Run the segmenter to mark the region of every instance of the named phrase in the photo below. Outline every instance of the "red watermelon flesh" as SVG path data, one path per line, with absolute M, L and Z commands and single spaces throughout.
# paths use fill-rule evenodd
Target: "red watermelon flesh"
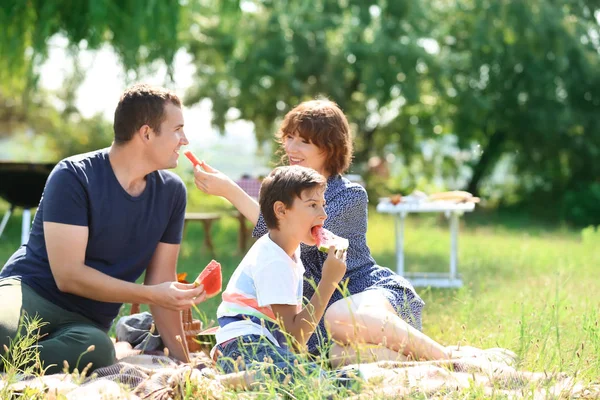
M 186 150 L 185 152 L 184 150 L 184 155 L 188 158 L 193 165 L 194 167 L 198 165 L 201 165 L 202 163 L 190 150 Z
M 195 287 L 202 284 L 204 287 L 207 297 L 211 297 L 217 294 L 221 291 L 222 287 L 222 279 L 221 264 L 214 260 L 211 261 L 204 269 L 198 277 L 194 282 Z
M 330 246 L 334 246 L 336 250 L 347 250 L 349 246 L 349 241 L 346 239 L 338 236 L 334 234 L 330 231 L 326 229 L 321 226 L 315 226 L 311 229 L 311 233 L 314 239 L 315 239 L 316 245 L 320 251 L 327 252 Z

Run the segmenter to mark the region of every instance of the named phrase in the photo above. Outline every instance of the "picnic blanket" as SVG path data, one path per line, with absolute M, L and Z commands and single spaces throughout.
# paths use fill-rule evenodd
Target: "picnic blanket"
M 504 349 L 489 349 L 484 351 L 466 352 L 463 357 L 451 360 L 419 362 L 380 362 L 347 366 L 347 370 L 355 374 L 360 383 L 360 391 L 351 399 L 394 398 L 410 397 L 417 395 L 424 398 L 441 398 L 460 393 L 466 389 L 475 391 L 482 397 L 498 396 L 512 398 L 600 398 L 600 385 L 584 385 L 573 378 L 561 373 L 550 373 L 521 371 L 516 368 L 514 354 Z M 23 377 L 20 381 L 9 385 L 13 393 L 23 393 L 29 388 L 44 390 L 47 398 L 86 399 L 182 399 L 192 386 L 194 398 L 223 398 L 227 387 L 227 375 L 220 375 L 215 369 L 212 360 L 203 353 L 193 353 L 192 363 L 184 364 L 165 356 L 143 354 L 124 357 L 114 365 L 96 370 L 94 375 L 82 380 L 72 374 L 61 374 L 32 378 Z M 237 394 L 241 398 L 256 397 L 250 392 Z M 0 383 L 1 392 L 5 383 Z

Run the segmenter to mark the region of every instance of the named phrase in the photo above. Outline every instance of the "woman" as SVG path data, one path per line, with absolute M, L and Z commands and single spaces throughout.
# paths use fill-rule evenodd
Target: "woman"
M 345 116 L 335 103 L 327 100 L 315 100 L 302 103 L 286 115 L 277 136 L 284 153 L 283 159 L 289 163 L 313 168 L 327 178 L 327 188 L 325 194 L 327 217 L 324 227 L 335 234 L 348 239 L 350 243 L 347 254 L 347 286 L 332 296 L 324 320 L 308 342 L 308 350 L 314 354 L 320 347 L 328 345 L 324 322 L 335 342 L 330 351 L 331 362 L 336 366 L 351 361 L 357 349 L 356 344 L 373 345 L 377 350 L 372 354 L 381 359 L 396 359 L 408 356 L 425 359 L 439 359 L 450 358 L 450 351 L 420 332 L 421 326 L 421 311 L 424 303 L 408 281 L 386 268 L 376 265 L 366 242 L 368 203 L 366 191 L 362 186 L 350 182 L 341 176 L 350 166 L 352 155 L 352 144 L 348 122 Z M 256 225 L 253 234 L 257 238 L 268 232 L 257 203 L 229 178 L 203 162 L 203 169 L 195 168 L 195 182 L 197 187 L 206 193 L 225 197 L 244 215 Z M 305 276 L 304 295 L 310 299 L 320 278 L 326 255 L 313 246 L 302 245 L 301 258 L 306 271 Z

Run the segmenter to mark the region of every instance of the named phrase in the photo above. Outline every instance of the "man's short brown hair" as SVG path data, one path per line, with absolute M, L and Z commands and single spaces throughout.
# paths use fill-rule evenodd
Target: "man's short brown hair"
M 160 127 L 165 118 L 165 105 L 169 102 L 178 107 L 181 107 L 181 102 L 177 95 L 167 89 L 160 87 L 156 87 L 145 84 L 136 84 L 125 91 L 122 95 L 115 111 L 113 128 L 115 137 L 115 144 L 123 144 L 130 141 L 133 137 L 134 133 L 140 129 L 143 125 L 147 125 L 151 128 L 158 134 L 160 133 Z
M 285 166 L 276 168 L 263 180 L 259 194 L 259 201 L 260 209 L 266 224 L 269 229 L 279 229 L 279 222 L 274 211 L 274 204 L 278 201 L 282 201 L 287 209 L 291 208 L 295 198 L 300 198 L 302 194 L 305 190 L 309 190 L 320 189 L 325 190 L 326 184 L 326 179 L 320 174 L 313 169 L 295 165 L 297 166 Z
M 277 134 L 278 141 L 283 144 L 285 136 L 297 134 L 315 145 L 326 153 L 326 159 L 325 170 L 332 175 L 337 175 L 343 173 L 349 168 L 352 158 L 352 140 L 349 125 L 346 117 L 337 104 L 329 100 L 310 100 L 302 103 L 287 113 Z M 285 154 L 282 159 L 287 162 Z

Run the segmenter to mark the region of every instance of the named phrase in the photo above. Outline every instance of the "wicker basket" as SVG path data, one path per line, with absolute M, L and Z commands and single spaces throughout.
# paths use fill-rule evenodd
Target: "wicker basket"
M 198 334 L 202 331 L 202 325 L 201 321 L 193 318 L 192 309 L 190 308 L 181 312 L 184 332 L 185 338 L 188 348 L 190 352 L 196 352 L 200 351 L 202 347 L 197 339 Z M 140 312 L 140 304 L 135 303 L 131 305 L 131 310 L 130 314 L 135 314 Z

